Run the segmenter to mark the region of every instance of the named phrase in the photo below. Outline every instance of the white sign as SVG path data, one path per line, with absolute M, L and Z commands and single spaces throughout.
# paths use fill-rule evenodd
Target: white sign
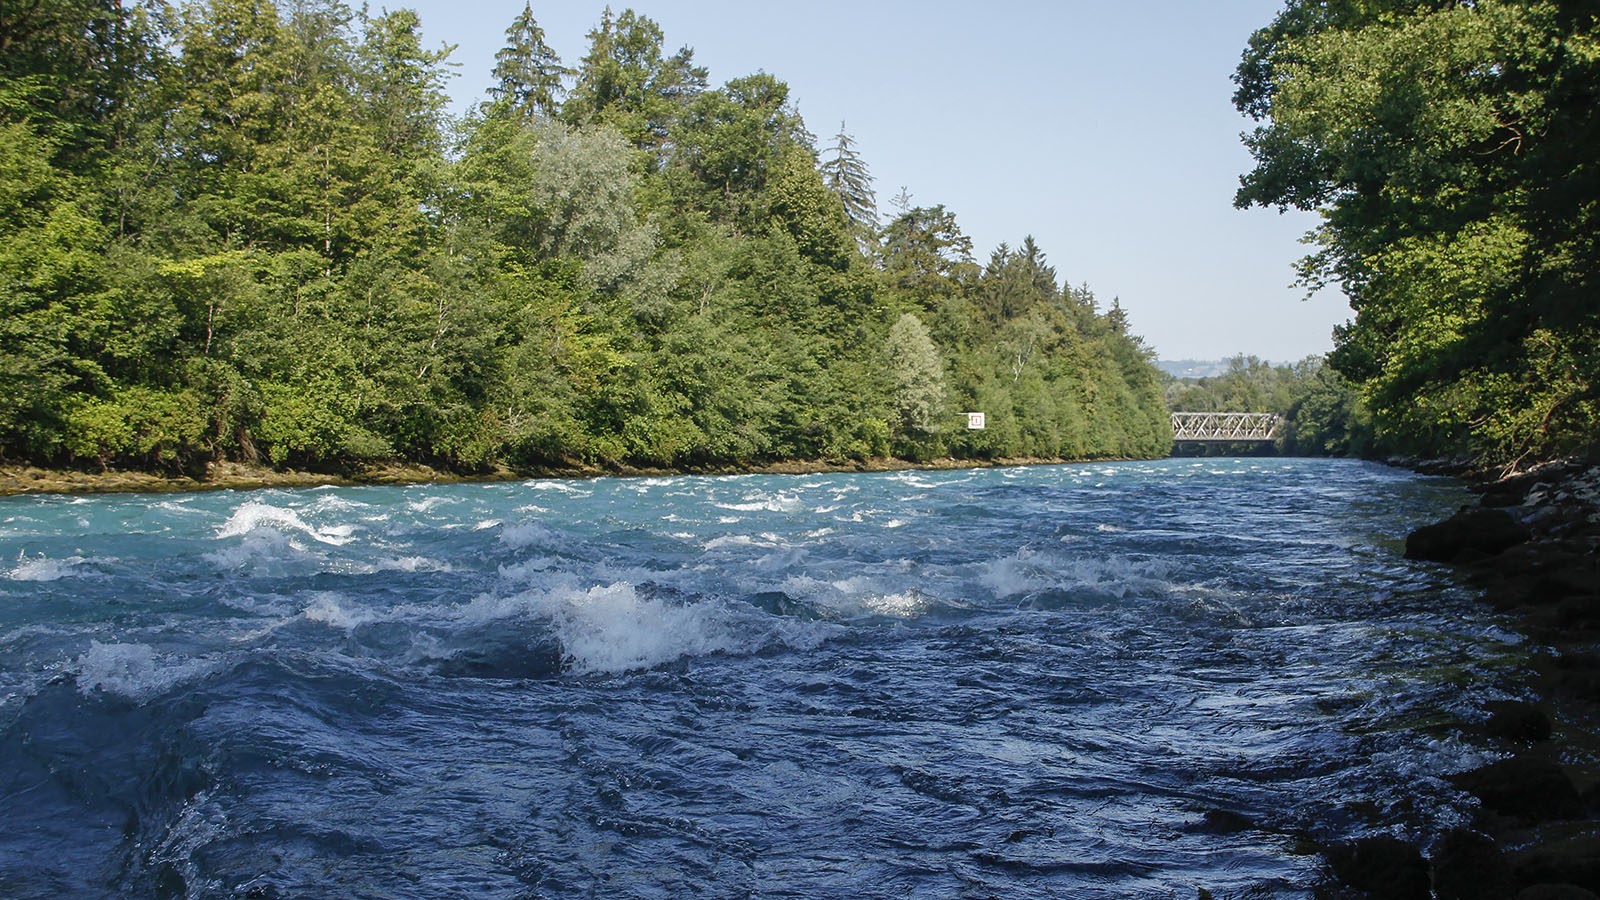
M 986 428 L 986 417 L 984 412 L 969 412 L 965 414 L 967 418 L 967 428 L 970 430 L 982 430 Z

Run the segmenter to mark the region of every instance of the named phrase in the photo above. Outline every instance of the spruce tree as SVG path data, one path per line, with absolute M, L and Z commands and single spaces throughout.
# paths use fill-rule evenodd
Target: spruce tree
M 544 30 L 538 25 L 529 2 L 506 31 L 506 45 L 496 53 L 493 75 L 497 83 L 488 90 L 493 99 L 492 105 L 501 105 L 513 116 L 528 120 L 553 117 L 564 90 L 563 78 L 572 73 L 561 65 L 559 56 L 545 41 Z

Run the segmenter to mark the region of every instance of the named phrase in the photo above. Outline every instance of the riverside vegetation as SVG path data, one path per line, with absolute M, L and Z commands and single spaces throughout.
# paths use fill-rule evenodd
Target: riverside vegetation
M 447 48 L 428 49 L 414 11 L 372 13 L 336 1 L 200 0 L 182 3 L 67 0 L 0 8 L 0 459 L 45 466 L 183 472 L 240 462 L 326 471 L 397 461 L 468 473 L 503 467 L 714 467 L 802 459 L 1158 456 L 1171 439 L 1152 353 L 1088 287 L 1065 287 L 1031 238 L 977 260 L 950 210 L 914 204 L 903 189 L 887 222 L 879 222 L 871 175 L 847 131 L 820 143 L 807 129 L 781 80 L 761 72 L 712 88 L 689 48 L 670 51 L 656 22 L 631 10 L 602 15 L 583 58 L 569 67 L 550 50 L 530 6 L 509 27 L 488 98 L 459 120 L 446 113 Z M 965 431 L 962 410 L 986 411 L 987 430 Z
M 1355 386 L 1377 440 L 1394 451 L 1451 459 L 1447 471 L 1477 470 L 1481 501 L 1407 539 L 1407 556 L 1454 564 L 1530 641 L 1527 667 L 1507 687 L 1512 697 L 1486 707 L 1476 733 L 1504 758 L 1450 778 L 1480 802 L 1472 821 L 1412 844 L 1382 832 L 1324 850 L 1335 880 L 1358 896 L 1419 898 L 1596 897 L 1600 888 L 1600 588 L 1600 468 L 1593 465 L 1600 436 L 1600 227 L 1600 8 L 1591 2 L 1445 2 L 1320 3 L 1291 0 L 1270 25 L 1254 34 L 1238 72 L 1237 107 L 1264 123 L 1246 138 L 1258 164 L 1244 179 L 1237 203 L 1320 211 L 1323 219 L 1300 271 L 1308 287 L 1338 280 L 1357 314 L 1338 334 L 1329 365 Z

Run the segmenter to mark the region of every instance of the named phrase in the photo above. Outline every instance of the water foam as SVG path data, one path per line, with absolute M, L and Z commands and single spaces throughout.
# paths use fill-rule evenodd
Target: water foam
M 73 556 L 62 559 L 52 559 L 42 555 L 32 558 L 19 554 L 17 565 L 5 572 L 6 576 L 9 580 L 31 582 L 49 582 L 85 574 L 81 567 L 91 561 L 84 557 Z
M 571 669 L 586 675 L 648 669 L 684 658 L 723 653 L 750 654 L 774 642 L 801 648 L 813 647 L 825 640 L 829 632 L 739 611 L 717 601 L 680 604 L 640 596 L 633 584 L 621 582 L 587 588 L 552 591 L 536 600 L 542 612 L 550 620 Z
M 96 691 L 117 695 L 142 704 L 181 684 L 203 676 L 216 668 L 215 663 L 209 661 L 174 657 L 161 654 L 148 645 L 133 643 L 103 643 L 91 641 L 89 649 L 77 658 L 68 668 L 76 677 L 79 690 L 84 696 L 92 696 Z
M 372 622 L 378 621 L 382 618 L 370 610 L 346 607 L 341 601 L 345 598 L 338 594 L 329 592 L 316 595 L 312 603 L 308 605 L 302 613 L 305 619 L 347 631 Z
M 307 523 L 293 510 L 254 501 L 250 501 L 239 507 L 217 531 L 217 538 L 242 537 L 261 530 L 291 531 L 300 533 L 320 543 L 337 546 L 347 544 L 354 540 L 352 525 L 340 525 L 318 528 Z

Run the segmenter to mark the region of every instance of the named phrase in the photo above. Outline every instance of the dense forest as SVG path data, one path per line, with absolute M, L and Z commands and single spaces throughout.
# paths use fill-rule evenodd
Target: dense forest
M 1308 287 L 1337 281 L 1349 297 L 1357 317 L 1339 331 L 1329 365 L 1358 386 L 1381 440 L 1410 453 L 1466 456 L 1497 464 L 1596 451 L 1600 433 L 1600 5 L 1590 0 L 1390 0 L 1368 3 L 1291 0 L 1271 24 L 1254 35 L 1237 74 L 1236 106 L 1262 123 L 1247 139 L 1257 165 L 1243 180 L 1237 203 L 1320 211 L 1322 220 L 1300 274 Z
M 559 60 L 529 7 L 508 27 L 490 93 L 463 118 L 447 112 L 448 50 L 428 48 L 416 13 L 402 9 L 375 15 L 334 0 L 57 0 L 0 4 L 0 458 L 60 465 L 190 469 L 218 458 L 313 468 L 409 459 L 460 470 L 565 464 L 690 466 L 881 456 L 1127 457 L 1165 454 L 1171 440 L 1159 373 L 1115 302 L 1103 308 L 1087 287 L 1066 287 L 1031 238 L 978 260 L 950 210 L 900 196 L 882 221 L 868 167 L 846 129 L 821 141 L 808 130 L 779 78 L 760 72 L 713 87 L 690 49 L 669 50 L 657 23 L 631 10 L 603 13 L 580 60 Z M 987 430 L 966 430 L 965 410 L 986 412 Z

